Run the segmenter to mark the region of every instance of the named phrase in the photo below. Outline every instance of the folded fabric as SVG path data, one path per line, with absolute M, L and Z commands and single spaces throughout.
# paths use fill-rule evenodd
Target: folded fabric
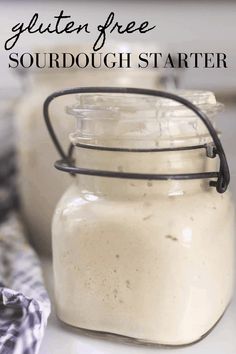
M 44 286 L 39 259 L 33 249 L 26 240 L 22 224 L 18 215 L 13 212 L 0 223 L 0 354 L 35 354 L 38 352 L 47 322 L 50 311 L 50 302 Z

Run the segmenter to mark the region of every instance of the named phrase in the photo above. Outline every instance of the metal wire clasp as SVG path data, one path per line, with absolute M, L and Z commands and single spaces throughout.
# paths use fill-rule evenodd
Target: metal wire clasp
M 211 179 L 208 185 L 215 187 L 218 193 L 223 193 L 226 191 L 230 181 L 230 173 L 223 147 L 216 131 L 206 114 L 199 109 L 196 105 L 182 97 L 174 94 L 162 91 L 136 88 L 99 87 L 83 87 L 79 88 L 75 88 L 54 92 L 46 98 L 43 108 L 45 122 L 52 140 L 62 159 L 55 162 L 55 167 L 59 170 L 69 173 L 73 175 L 78 174 L 116 178 L 142 179 L 155 180 L 166 180 L 173 179 L 178 180 L 201 179 Z M 185 106 L 195 113 L 199 117 L 206 127 L 212 138 L 212 142 L 207 144 L 194 146 L 159 149 L 129 149 L 113 148 L 89 145 L 78 144 L 79 147 L 100 150 L 136 152 L 155 152 L 166 151 L 189 150 L 206 148 L 206 155 L 210 158 L 214 158 L 218 155 L 220 162 L 219 171 L 196 173 L 168 174 L 154 174 L 138 173 L 98 170 L 90 169 L 79 167 L 74 165 L 73 156 L 74 145 L 70 144 L 67 154 L 65 153 L 56 135 L 51 123 L 49 113 L 49 105 L 55 98 L 67 95 L 76 94 L 83 94 L 85 93 L 110 93 L 133 94 L 160 97 L 173 100 Z

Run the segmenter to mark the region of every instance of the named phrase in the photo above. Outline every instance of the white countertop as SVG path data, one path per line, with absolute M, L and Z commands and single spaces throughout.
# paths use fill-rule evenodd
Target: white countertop
M 109 338 L 104 339 L 96 337 L 89 336 L 72 327 L 66 325 L 57 319 L 55 312 L 53 301 L 52 260 L 43 258 L 42 263 L 46 284 L 52 303 L 52 311 L 41 347 L 39 354 L 155 354 L 236 354 L 236 295 L 234 298 L 223 317 L 217 325 L 209 335 L 201 341 L 193 345 L 181 348 L 174 349 L 160 348 L 162 347 L 129 344 L 121 343 L 119 340 L 113 341 Z

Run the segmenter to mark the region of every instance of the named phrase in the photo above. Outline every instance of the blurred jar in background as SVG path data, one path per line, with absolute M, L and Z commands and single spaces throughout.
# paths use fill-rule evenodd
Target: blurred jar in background
M 68 87 L 85 86 L 120 86 L 150 88 L 163 89 L 163 83 L 166 82 L 157 70 L 125 69 L 108 69 L 104 67 L 99 69 L 59 69 L 31 71 L 26 80 L 26 91 L 17 109 L 18 152 L 19 156 L 19 183 L 23 215 L 34 245 L 39 252 L 47 254 L 51 253 L 51 220 L 55 206 L 64 190 L 71 184 L 71 176 L 58 174 L 51 164 L 57 157 L 56 153 L 48 136 L 42 115 L 42 107 L 44 99 L 50 92 Z M 64 119 L 64 107 L 69 99 L 60 98 L 53 107 L 54 124 L 60 135 L 61 142 L 66 144 L 68 135 L 74 128 L 73 122 L 69 118 Z M 143 50 L 143 43 L 136 44 L 114 44 L 109 46 L 109 50 L 115 52 L 127 52 L 138 53 Z M 92 48 L 79 47 L 71 49 L 67 48 L 52 48 L 42 51 L 58 52 L 90 52 Z M 151 51 L 156 51 L 157 47 L 152 45 Z M 150 49 L 150 45 L 145 45 L 146 48 Z

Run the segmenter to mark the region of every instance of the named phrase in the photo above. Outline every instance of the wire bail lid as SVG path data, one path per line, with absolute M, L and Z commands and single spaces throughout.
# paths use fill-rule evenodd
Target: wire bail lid
M 54 92 L 46 98 L 43 109 L 45 122 L 50 135 L 55 146 L 62 159 L 55 162 L 55 167 L 60 170 L 71 173 L 73 175 L 80 174 L 105 177 L 154 180 L 167 180 L 171 179 L 180 180 L 210 178 L 217 179 L 210 181 L 210 186 L 214 186 L 219 193 L 224 193 L 227 189 L 230 179 L 229 169 L 225 154 L 221 142 L 215 129 L 207 115 L 203 112 L 198 107 L 188 100 L 175 94 L 162 91 L 136 88 L 97 87 L 83 87 L 79 88 L 75 88 Z M 65 153 L 56 135 L 50 120 L 49 109 L 50 103 L 56 98 L 67 95 L 76 94 L 83 94 L 85 93 L 104 93 L 127 94 L 145 95 L 149 96 L 160 97 L 172 100 L 179 103 L 188 108 L 200 118 L 209 132 L 212 139 L 211 143 L 199 145 L 179 147 L 158 148 L 146 149 L 136 149 L 113 147 L 100 146 L 85 144 L 76 144 L 82 148 L 110 151 L 145 152 L 175 151 L 180 150 L 206 149 L 206 154 L 209 158 L 213 158 L 219 155 L 220 164 L 219 171 L 195 173 L 167 174 L 157 174 L 137 173 L 114 171 L 97 170 L 79 167 L 74 165 L 73 156 L 74 145 L 70 144 L 67 154 Z

